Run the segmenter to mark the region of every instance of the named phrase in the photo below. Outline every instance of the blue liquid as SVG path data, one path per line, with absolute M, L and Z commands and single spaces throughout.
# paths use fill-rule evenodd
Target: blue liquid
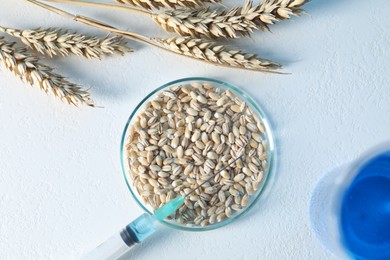
M 355 259 L 390 259 L 390 150 L 375 157 L 362 166 L 357 175 L 345 193 L 342 201 L 341 212 L 341 227 L 343 244 L 350 253 Z
M 155 217 L 151 215 L 145 213 L 132 222 L 126 227 L 128 232 L 132 234 L 137 243 L 141 242 L 147 238 L 155 232 L 157 228 L 156 223 L 157 221 Z

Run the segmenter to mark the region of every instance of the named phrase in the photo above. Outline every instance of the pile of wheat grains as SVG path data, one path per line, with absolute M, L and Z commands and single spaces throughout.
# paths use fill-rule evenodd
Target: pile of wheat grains
M 182 225 L 205 226 L 220 222 L 245 208 L 251 200 L 251 196 L 259 190 L 268 167 L 267 141 L 263 123 L 249 105 L 235 95 L 233 91 L 214 87 L 212 83 L 192 83 L 171 87 L 160 92 L 138 112 L 136 120 L 130 127 L 126 147 L 129 166 L 129 176 L 136 191 L 140 196 L 143 203 L 155 210 L 175 197 L 186 194 L 215 174 L 213 178 L 185 199 L 185 203 L 169 218 Z M 241 157 L 234 164 L 230 165 L 237 157 Z M 217 175 L 216 173 L 224 167 L 227 167 Z

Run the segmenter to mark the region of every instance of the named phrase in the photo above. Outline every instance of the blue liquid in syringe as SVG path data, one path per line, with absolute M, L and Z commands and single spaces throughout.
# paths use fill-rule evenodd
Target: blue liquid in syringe
M 341 222 L 342 239 L 345 247 L 355 259 L 390 259 L 390 150 L 377 156 L 362 166 L 357 175 L 345 193 L 342 201 L 341 216 Z

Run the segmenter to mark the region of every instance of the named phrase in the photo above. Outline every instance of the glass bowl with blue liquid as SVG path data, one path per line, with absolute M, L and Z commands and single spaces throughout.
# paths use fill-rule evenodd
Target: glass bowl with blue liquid
M 208 84 L 215 88 L 221 89 L 222 91 L 229 90 L 236 96 L 246 103 L 252 110 L 264 127 L 264 139 L 267 144 L 264 152 L 267 156 L 268 167 L 264 171 L 264 177 L 260 184 L 259 188 L 249 197 L 249 202 L 247 206 L 238 211 L 233 212 L 232 216 L 228 218 L 224 218 L 222 221 L 213 223 L 206 226 L 179 223 L 174 219 L 165 219 L 162 223 L 170 227 L 182 230 L 193 231 L 204 231 L 218 228 L 231 223 L 241 216 L 246 212 L 264 195 L 264 191 L 268 191 L 275 166 L 275 147 L 273 133 L 268 119 L 258 103 L 253 100 L 249 95 L 242 90 L 229 84 L 218 80 L 206 78 L 186 78 L 171 82 L 159 87 L 146 96 L 132 112 L 125 127 L 122 138 L 121 149 L 121 157 L 123 174 L 127 185 L 133 197 L 139 206 L 147 213 L 153 215 L 154 209 L 144 201 L 137 190 L 134 186 L 134 181 L 130 173 L 132 169 L 129 160 L 127 146 L 128 139 L 133 127 L 137 120 L 138 115 L 143 111 L 146 105 L 157 97 L 161 93 L 174 87 L 191 86 L 191 84 Z
M 335 169 L 320 182 L 313 194 L 311 204 L 311 218 L 314 230 L 323 244 L 338 256 L 355 259 L 390 259 L 390 143 L 373 149 L 349 165 Z

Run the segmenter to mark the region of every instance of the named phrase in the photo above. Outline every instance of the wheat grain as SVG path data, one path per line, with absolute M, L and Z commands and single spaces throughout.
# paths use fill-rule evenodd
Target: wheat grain
M 127 4 L 138 7 L 146 9 L 154 9 L 167 8 L 174 9 L 182 7 L 193 8 L 195 7 L 204 5 L 206 3 L 219 3 L 222 1 L 220 0 L 116 0 L 116 2 L 123 4 Z
M 262 122 L 254 118 L 252 107 L 246 106 L 244 110 L 237 112 L 233 118 L 216 111 L 222 109 L 232 112 L 231 108 L 234 103 L 245 104 L 233 91 L 219 88 L 208 84 L 192 83 L 168 87 L 158 93 L 140 108 L 130 125 L 128 138 L 126 144 L 130 178 L 135 189 L 147 206 L 154 210 L 160 207 L 175 197 L 188 195 L 184 203 L 172 217 L 177 223 L 204 226 L 220 222 L 237 214 L 253 200 L 254 188 L 260 189 L 264 176 L 264 170 L 260 164 L 254 173 L 248 169 L 253 167 L 253 158 L 258 158 L 264 154 L 264 162 L 268 159 L 267 151 L 260 155 L 257 150 L 246 145 L 240 153 L 240 157 L 236 162 L 230 152 L 234 149 L 235 144 L 226 145 L 224 150 L 219 154 L 211 150 L 196 148 L 200 144 L 214 149 L 225 142 L 226 138 L 221 129 L 222 124 L 227 124 L 241 128 L 251 122 Z M 146 138 L 151 144 L 153 140 L 168 140 L 163 144 L 144 146 L 139 145 L 141 140 Z M 190 115 L 191 102 L 197 102 L 207 100 L 199 105 L 198 115 Z M 179 154 L 183 140 L 189 140 L 186 149 L 192 153 Z M 237 140 L 252 138 L 249 130 L 238 134 Z M 205 124 L 213 127 L 211 133 L 206 133 L 199 128 Z M 212 113 L 207 121 L 203 119 L 208 112 Z M 150 153 L 152 159 L 148 162 L 145 156 Z M 223 102 L 218 107 L 216 103 L 222 98 Z M 149 133 L 149 129 L 163 129 Z M 154 124 L 156 115 L 161 119 Z M 253 132 L 259 134 L 260 130 L 255 128 Z M 200 136 L 207 135 L 207 140 Z M 225 168 L 218 175 L 218 170 Z M 170 105 L 171 100 L 174 104 Z
M 193 10 L 188 9 L 168 10 L 161 13 L 156 13 L 150 14 L 153 20 L 168 32 L 175 32 L 183 36 L 201 37 L 204 36 L 212 38 L 222 37 L 229 38 L 237 38 L 239 35 L 248 36 L 255 30 L 269 30 L 268 25 L 275 23 L 277 21 L 289 19 L 292 14 L 297 16 L 304 10 L 299 8 L 309 0 L 266 0 L 260 4 L 253 6 L 252 0 L 247 0 L 243 7 L 236 7 L 229 10 L 204 8 Z
M 53 72 L 53 69 L 48 66 L 41 63 L 38 57 L 33 54 L 28 52 L 25 48 L 14 48 L 15 43 L 6 41 L 3 37 L 0 37 L 0 62 L 3 66 L 3 67 L 12 72 L 22 80 L 33 86 L 38 86 L 47 93 L 50 91 L 56 96 L 63 100 L 64 100 L 73 105 L 84 104 L 88 106 L 94 106 L 93 102 L 90 98 L 89 93 L 77 85 L 68 81 L 62 76 Z
M 258 71 L 272 71 L 281 68 L 281 65 L 258 57 L 257 55 L 248 53 L 238 49 L 233 49 L 213 41 L 204 39 L 199 39 L 188 37 L 176 37 L 167 39 L 159 38 L 152 38 L 153 41 L 159 44 L 168 50 L 182 55 L 207 62 L 216 65 Z
M 100 38 L 96 36 L 89 36 L 68 31 L 68 30 L 56 28 L 40 28 L 32 30 L 22 30 L 4 27 L 0 26 L 0 31 L 21 39 L 22 42 L 30 48 L 37 51 L 42 54 L 47 55 L 51 57 L 59 55 L 66 56 L 73 54 L 78 56 L 82 56 L 88 58 L 101 58 L 102 55 L 110 55 L 117 53 L 122 55 L 133 50 L 127 46 L 123 38 L 118 36 Z

